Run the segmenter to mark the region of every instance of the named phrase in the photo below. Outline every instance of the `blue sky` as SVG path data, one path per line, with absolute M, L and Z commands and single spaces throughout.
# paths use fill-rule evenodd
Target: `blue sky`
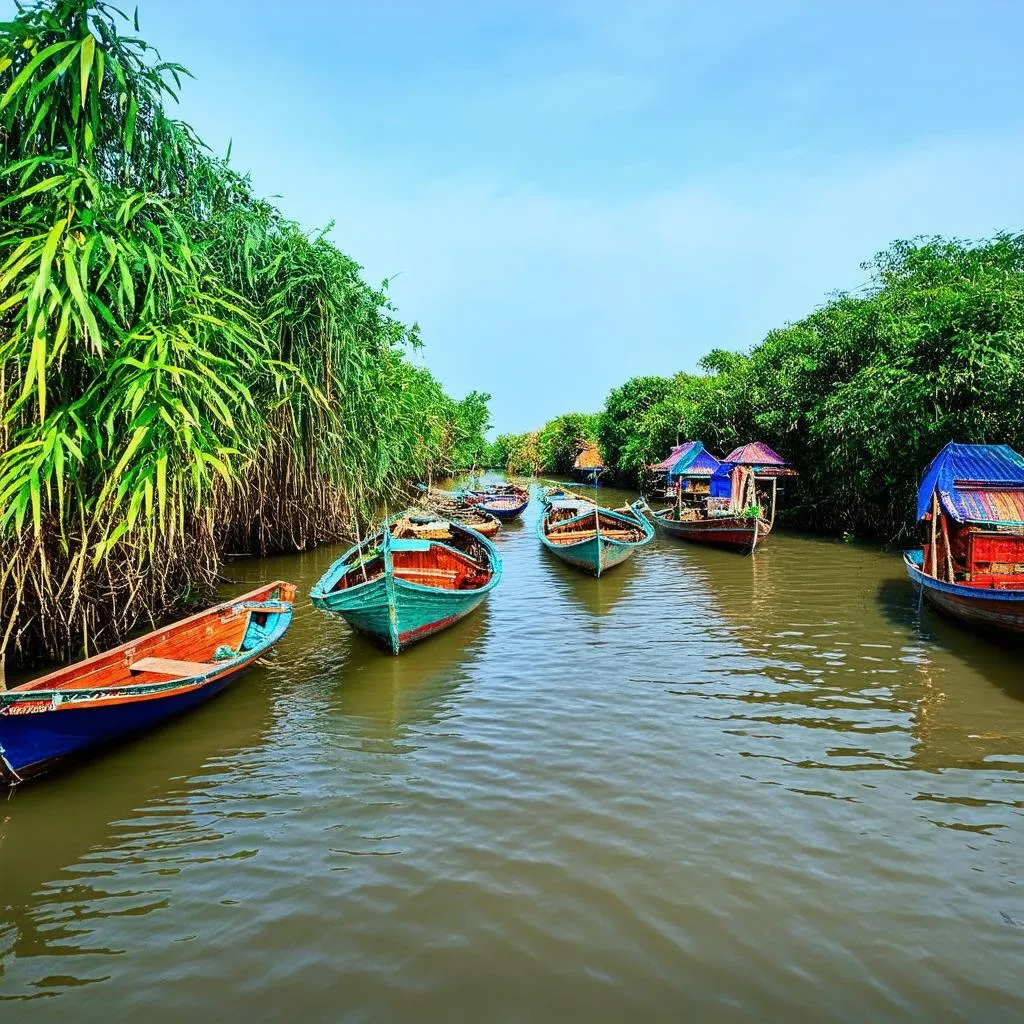
M 291 216 L 311 227 L 335 221 L 334 238 L 376 280 L 397 275 L 391 288 L 403 319 L 420 322 L 426 346 L 422 358 L 453 394 L 489 390 L 497 430 L 526 430 L 561 412 L 599 409 L 609 389 L 632 375 L 691 369 L 710 347 L 750 348 L 773 326 L 798 318 L 839 288 L 856 288 L 866 277 L 858 265 L 893 239 L 927 233 L 977 237 L 1024 224 L 1024 62 L 1024 3 L 1019 0 L 847 0 L 669 0 L 514 2 L 422 0 L 268 3 L 253 0 L 139 0 L 142 35 L 197 76 L 185 86 L 180 112 L 215 150 L 233 142 L 233 160 Z

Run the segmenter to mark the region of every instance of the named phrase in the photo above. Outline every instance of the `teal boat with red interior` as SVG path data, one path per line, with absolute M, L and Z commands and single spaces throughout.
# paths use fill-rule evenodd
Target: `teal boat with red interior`
M 538 535 L 544 547 L 561 560 L 590 575 L 597 577 L 627 560 L 639 548 L 650 542 L 654 535 L 654 528 L 635 505 L 615 510 L 604 508 L 577 496 L 545 497 L 545 508 L 538 525 Z
M 331 566 L 309 594 L 316 607 L 341 615 L 352 628 L 370 637 L 395 655 L 414 643 L 447 628 L 477 609 L 501 579 L 502 560 L 491 542 L 471 528 L 413 508 L 387 520 L 378 533 L 350 549 Z

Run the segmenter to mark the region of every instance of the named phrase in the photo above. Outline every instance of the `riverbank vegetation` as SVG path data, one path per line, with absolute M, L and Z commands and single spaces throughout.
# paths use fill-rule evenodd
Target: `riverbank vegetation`
M 0 462 L 0 664 L 63 658 L 118 639 L 140 622 L 211 596 L 224 554 L 299 550 L 352 533 L 374 506 L 412 479 L 473 465 L 484 448 L 488 396 L 475 392 L 460 402 L 451 399 L 432 375 L 408 358 L 420 344 L 417 328 L 398 321 L 385 289 L 364 282 L 359 267 L 321 232 L 310 234 L 254 192 L 247 178 L 211 154 L 190 128 L 167 112 L 188 72 L 162 59 L 112 5 L 86 0 L 49 0 L 23 7 L 0 30 Z
M 860 293 L 837 295 L 807 317 L 774 331 L 746 354 L 715 349 L 700 360 L 698 374 L 634 378 L 612 390 L 596 421 L 596 433 L 605 461 L 622 485 L 637 486 L 647 465 L 664 457 L 678 440 L 700 439 L 718 456 L 747 441 L 762 439 L 797 465 L 802 476 L 787 516 L 790 523 L 819 531 L 897 541 L 911 532 L 917 482 L 924 467 L 948 440 L 1024 444 L 1024 235 L 1001 234 L 975 243 L 937 238 L 895 243 L 865 266 L 871 281 Z M 540 472 L 565 472 L 553 462 L 540 459 Z M 515 439 L 508 439 L 505 450 L 516 451 Z

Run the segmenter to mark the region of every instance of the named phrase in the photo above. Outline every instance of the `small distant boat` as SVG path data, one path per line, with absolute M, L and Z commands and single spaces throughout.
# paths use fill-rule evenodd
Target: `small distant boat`
M 538 535 L 543 545 L 560 559 L 588 574 L 598 577 L 628 559 L 634 552 L 652 539 L 655 532 L 647 520 L 634 506 L 613 510 L 604 508 L 577 496 L 555 497 L 548 495 L 545 500 L 545 509 L 538 526 Z
M 388 519 L 378 533 L 350 549 L 331 566 L 309 594 L 316 606 L 342 615 L 352 628 L 372 638 L 394 654 L 451 625 L 475 610 L 501 579 L 502 561 L 493 544 L 474 530 L 413 508 Z
M 949 443 L 927 468 L 918 493 L 917 519 L 928 531 L 923 548 L 904 552 L 904 564 L 909 577 L 919 587 L 924 598 L 938 610 L 973 625 L 1019 634 L 1024 632 L 1024 457 L 1006 445 L 973 445 Z
M 295 587 L 279 581 L 100 654 L 0 693 L 0 779 L 12 786 L 47 771 L 66 760 L 152 726 L 176 714 L 195 707 L 223 690 L 282 637 L 291 624 Z
M 498 485 L 487 489 L 467 491 L 469 500 L 477 507 L 502 520 L 512 520 L 518 518 L 528 506 L 530 498 L 528 490 L 512 485 Z
M 596 487 L 600 485 L 601 478 L 608 471 L 599 448 L 596 444 L 583 443 L 574 462 L 573 472 L 578 481 L 585 486 Z
M 473 529 L 484 536 L 490 538 L 498 534 L 501 524 L 498 518 L 455 493 L 418 486 L 422 494 L 421 502 L 430 511 L 448 520 Z

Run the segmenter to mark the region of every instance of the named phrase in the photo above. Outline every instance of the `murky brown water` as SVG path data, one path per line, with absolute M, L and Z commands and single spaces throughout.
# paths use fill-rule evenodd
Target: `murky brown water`
M 855 545 L 776 534 L 752 560 L 661 538 L 600 582 L 582 577 L 539 549 L 535 503 L 522 524 L 501 531 L 505 578 L 480 615 L 392 660 L 302 600 L 276 659 L 204 709 L 107 756 L 13 793 L 0 815 L 0 1021 L 322 1020 L 326 1021 L 915 1020 L 1011 1021 L 1024 1016 L 1024 652 L 998 646 L 918 609 L 897 555 Z M 338 551 L 232 567 L 245 580 L 289 577 L 305 593 Z

